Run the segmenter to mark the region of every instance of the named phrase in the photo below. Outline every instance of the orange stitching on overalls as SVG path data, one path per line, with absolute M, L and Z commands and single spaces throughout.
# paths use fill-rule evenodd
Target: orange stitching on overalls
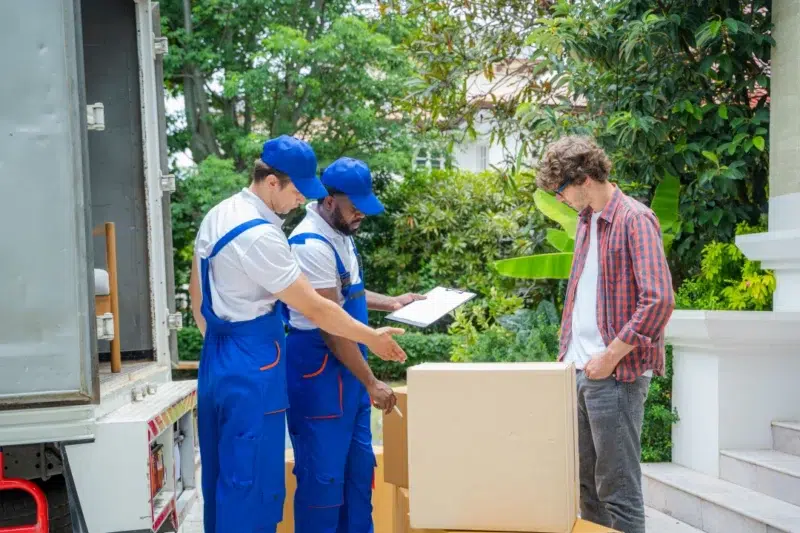
M 274 341 L 275 343 L 277 354 L 276 360 L 272 363 L 268 365 L 266 365 L 260 368 L 260 371 L 264 371 L 269 370 L 277 366 L 280 361 L 281 353 L 280 346 L 278 342 Z
M 315 377 L 319 375 L 323 372 L 326 367 L 328 360 L 328 354 L 326 353 L 323 360 L 321 367 L 316 371 L 315 372 L 303 375 L 304 376 L 302 377 L 306 379 Z

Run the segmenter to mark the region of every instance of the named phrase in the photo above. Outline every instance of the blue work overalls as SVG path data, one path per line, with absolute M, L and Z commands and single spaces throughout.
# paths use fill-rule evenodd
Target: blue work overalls
M 210 256 L 201 260 L 202 292 L 202 312 L 207 324 L 198 375 L 198 426 L 202 468 L 202 486 L 205 503 L 204 512 L 204 529 L 206 533 L 227 533 L 274 532 L 282 519 L 285 494 L 285 412 L 288 406 L 285 366 L 285 333 L 281 301 L 277 301 L 271 313 L 247 321 L 229 322 L 218 318 L 212 307 L 209 274 L 210 260 L 238 235 L 256 226 L 270 223 L 262 219 L 255 219 L 237 226 L 222 237 L 215 245 Z
M 294 503 L 295 533 L 373 533 L 372 496 L 374 469 L 376 464 L 371 442 L 370 417 L 371 401 L 365 387 L 355 377 L 329 350 L 318 328 L 306 331 L 290 328 L 287 340 L 287 380 L 291 407 L 287 415 L 289 431 L 295 454 L 295 474 L 298 482 Z M 308 239 L 320 240 L 330 246 L 334 253 L 344 299 L 344 310 L 355 319 L 365 324 L 369 321 L 362 268 L 359 284 L 352 285 L 350 275 L 332 244 L 323 235 L 304 233 L 289 239 L 290 244 L 303 244 Z M 366 346 L 359 345 L 363 358 L 367 358 Z M 358 253 L 351 238 L 354 253 Z

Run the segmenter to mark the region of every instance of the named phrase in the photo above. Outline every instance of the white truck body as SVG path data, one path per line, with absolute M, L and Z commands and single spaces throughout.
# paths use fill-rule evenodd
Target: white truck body
M 161 37 L 158 4 L 148 0 L 28 0 L 3 3 L 0 13 L 0 67 L 4 75 L 0 91 L 0 219 L 2 227 L 0 273 L 0 446 L 6 455 L 7 475 L 42 481 L 62 473 L 68 478 L 75 531 L 103 532 L 175 530 L 198 494 L 195 488 L 195 381 L 172 382 L 172 367 L 177 361 L 176 329 L 180 328 L 180 315 L 175 313 L 169 197 L 175 182 L 168 174 L 162 62 L 168 44 Z M 106 222 L 116 224 L 120 310 L 116 317 L 122 354 L 122 371 L 112 372 L 105 351 L 106 323 L 97 318 L 95 271 L 104 261 L 95 229 Z M 162 491 L 151 495 L 151 444 L 162 444 L 166 474 Z

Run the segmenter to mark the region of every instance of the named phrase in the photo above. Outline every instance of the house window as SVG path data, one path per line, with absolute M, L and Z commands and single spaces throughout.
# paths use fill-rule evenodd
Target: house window
M 444 155 L 441 151 L 433 150 L 421 149 L 418 150 L 414 160 L 414 168 L 443 169 L 445 168 L 445 159 Z
M 484 145 L 480 145 L 478 148 L 478 170 L 481 171 L 488 169 L 488 146 Z

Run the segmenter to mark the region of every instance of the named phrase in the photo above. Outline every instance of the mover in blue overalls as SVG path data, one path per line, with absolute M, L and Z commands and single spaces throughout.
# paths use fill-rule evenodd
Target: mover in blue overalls
M 284 302 L 311 314 L 313 322 L 327 331 L 367 344 L 377 355 L 403 361 L 406 356 L 391 336 L 403 331 L 392 328 L 374 330 L 351 318 L 339 307 L 314 291 L 294 260 L 279 216 L 297 207 L 308 198 L 323 197 L 327 192 L 316 176 L 316 157 L 308 144 L 286 135 L 264 143 L 262 156 L 256 163 L 250 186 L 212 208 L 201 223 L 195 245 L 195 257 L 190 284 L 193 314 L 204 336 L 198 380 L 198 429 L 203 470 L 204 524 L 206 533 L 230 533 L 274 532 L 281 519 L 285 495 L 284 467 L 285 413 L 288 406 L 285 366 Z
M 371 498 L 375 459 L 371 444 L 370 417 L 371 403 L 387 412 L 393 408 L 396 400 L 390 387 L 376 379 L 369 367 L 365 348 L 351 341 L 320 331 L 299 310 L 289 307 L 290 325 L 287 341 L 287 373 L 290 408 L 288 412 L 289 431 L 295 454 L 295 474 L 298 482 L 295 500 L 295 532 L 300 533 L 369 533 L 373 531 Z M 327 197 L 306 207 L 307 214 L 289 238 L 296 260 L 313 287 L 323 296 L 338 303 L 350 316 L 366 325 L 368 321 L 368 309 L 387 311 L 398 309 L 422 296 L 409 294 L 394 298 L 366 291 L 364 275 L 353 238 L 365 216 L 380 214 L 385 210 L 372 191 L 371 173 L 365 163 L 351 158 L 341 158 L 330 165 L 322 174 L 322 181 L 329 191 Z

